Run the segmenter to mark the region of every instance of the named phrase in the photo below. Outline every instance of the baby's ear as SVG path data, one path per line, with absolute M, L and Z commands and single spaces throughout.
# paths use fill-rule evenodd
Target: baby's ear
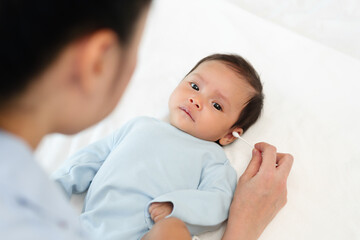
M 241 136 L 243 133 L 243 129 L 239 127 L 235 128 L 230 131 L 223 137 L 219 139 L 219 143 L 223 146 L 227 145 L 233 142 L 233 141 L 237 138 L 233 136 L 232 132 L 236 132 Z

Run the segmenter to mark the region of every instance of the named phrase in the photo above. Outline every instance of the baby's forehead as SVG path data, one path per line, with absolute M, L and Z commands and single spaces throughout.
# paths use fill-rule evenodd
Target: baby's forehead
M 210 60 L 202 63 L 197 66 L 198 67 L 192 71 L 195 73 L 202 73 L 205 71 L 209 71 L 211 70 L 216 72 L 220 72 L 232 74 L 237 76 L 241 82 L 242 81 L 247 82 L 245 74 L 240 71 L 240 67 L 237 67 L 233 64 L 229 63 L 219 60 Z
M 220 60 L 210 60 L 202 63 L 188 75 L 196 76 L 202 78 L 205 82 L 207 79 L 216 80 L 211 83 L 218 84 L 229 82 L 231 86 L 235 88 L 239 88 L 238 90 L 242 92 L 247 92 L 252 95 L 255 91 L 255 90 L 251 85 L 247 79 L 246 75 L 242 73 L 236 68 L 231 64 L 224 62 Z

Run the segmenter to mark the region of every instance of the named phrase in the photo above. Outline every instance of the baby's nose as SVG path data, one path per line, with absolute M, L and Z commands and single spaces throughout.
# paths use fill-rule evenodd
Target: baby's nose
M 197 107 L 195 108 L 201 109 L 201 107 L 200 103 L 197 99 L 193 98 L 189 98 L 189 102 L 195 105 Z

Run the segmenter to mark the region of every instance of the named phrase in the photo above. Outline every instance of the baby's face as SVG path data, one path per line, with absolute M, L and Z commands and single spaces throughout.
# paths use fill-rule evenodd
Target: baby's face
M 220 61 L 208 61 L 201 64 L 183 80 L 180 83 L 175 89 L 169 99 L 170 123 L 181 130 L 201 139 L 212 141 L 217 141 L 232 132 L 231 127 L 237 120 L 241 111 L 246 103 L 250 98 L 253 91 L 252 87 L 229 67 Z

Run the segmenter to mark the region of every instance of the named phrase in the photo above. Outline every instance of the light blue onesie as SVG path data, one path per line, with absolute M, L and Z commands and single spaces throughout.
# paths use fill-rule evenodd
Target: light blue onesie
M 61 184 L 68 196 L 74 193 L 81 193 L 88 189 L 81 218 L 84 227 L 102 239 L 140 239 L 154 224 L 149 215 L 148 208 L 152 202 L 172 202 L 174 206 L 171 216 L 179 218 L 185 222 L 192 234 L 197 234 L 215 229 L 227 218 L 230 205 L 237 181 L 236 172 L 230 165 L 223 150 L 218 144 L 196 138 L 182 131 L 167 123 L 148 117 L 139 117 L 132 120 L 111 135 L 83 149 L 67 160 L 63 166 L 53 174 L 54 179 Z

